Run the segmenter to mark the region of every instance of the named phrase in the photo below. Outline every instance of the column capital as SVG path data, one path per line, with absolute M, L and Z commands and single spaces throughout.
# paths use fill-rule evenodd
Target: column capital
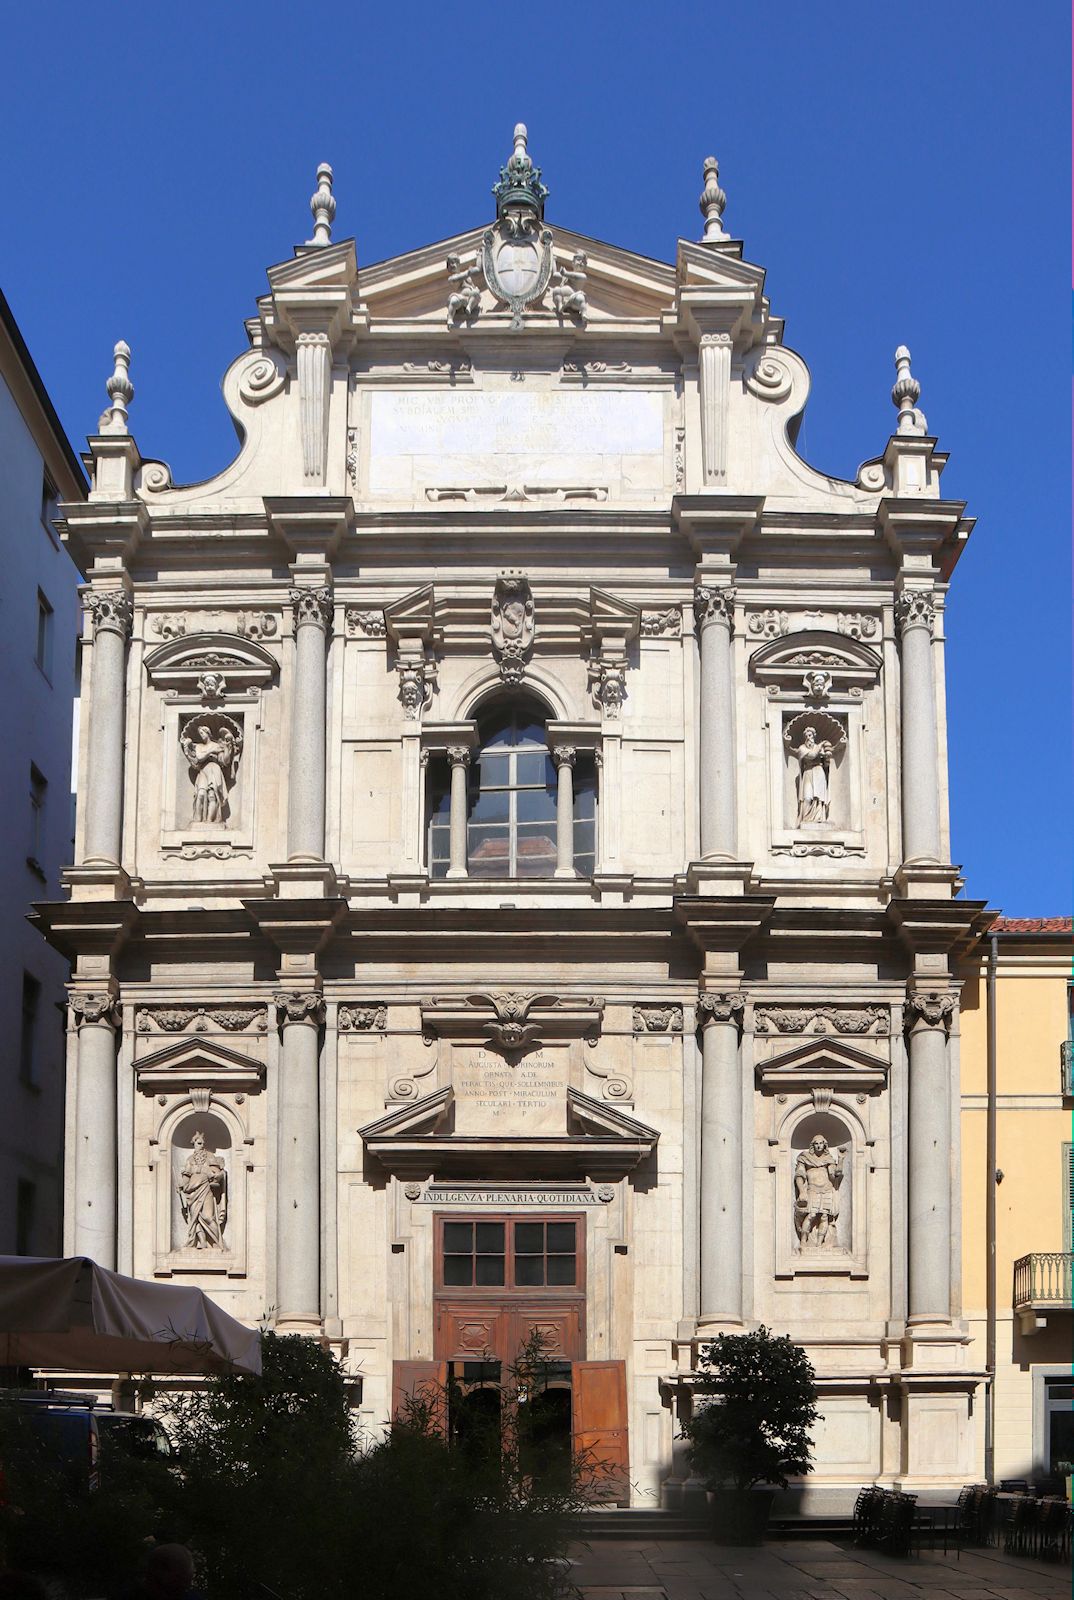
M 698 340 L 699 348 L 704 348 L 716 346 L 731 346 L 733 342 L 732 333 L 724 331 L 704 332 Z
M 930 589 L 904 589 L 897 595 L 895 603 L 895 618 L 901 633 L 906 633 L 910 628 L 921 627 L 932 633 L 935 615 L 935 601 L 934 592 Z
M 324 1021 L 325 1005 L 323 996 L 317 991 L 279 991 L 274 996 L 279 1026 L 285 1028 L 291 1025 L 302 1025 L 319 1028 Z
M 69 999 L 77 1030 L 86 1025 L 103 1025 L 111 1029 L 118 1028 L 121 1017 L 121 1006 L 117 997 L 107 991 L 85 991 L 73 993 Z
M 557 770 L 564 766 L 574 768 L 577 758 L 577 752 L 576 747 L 568 745 L 559 745 L 552 748 L 551 755 Z
M 694 593 L 694 613 L 698 629 L 703 630 L 711 624 L 719 623 L 732 632 L 735 597 L 735 590 L 732 585 L 697 584 Z
M 84 607 L 91 617 L 94 637 L 105 631 L 117 633 L 125 642 L 130 638 L 133 624 L 133 602 L 131 596 L 123 589 L 91 590 L 84 595 Z
M 703 991 L 698 995 L 697 1012 L 700 1026 L 704 1028 L 716 1023 L 740 1025 L 744 1008 L 747 1002 L 747 995 L 741 991 Z
M 466 745 L 449 745 L 445 750 L 450 767 L 468 767 L 471 759 L 471 751 Z
M 926 1030 L 937 1030 L 942 1028 L 945 1034 L 949 1032 L 956 1002 L 954 994 L 939 991 L 921 991 L 908 996 L 904 1004 L 904 1028 L 911 1033 Z
M 320 587 L 291 587 L 288 597 L 293 608 L 295 634 L 302 625 L 315 625 L 327 633 L 332 624 L 333 594 L 331 586 Z

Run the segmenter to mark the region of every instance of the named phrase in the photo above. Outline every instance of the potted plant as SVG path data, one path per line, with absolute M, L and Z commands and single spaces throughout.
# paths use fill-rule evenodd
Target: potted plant
M 696 1396 L 704 1401 L 683 1428 L 692 1469 L 706 1482 L 716 1540 L 727 1543 L 756 1543 L 764 1534 L 776 1486 L 787 1488 L 788 1475 L 801 1476 L 811 1471 L 813 1442 L 809 1430 L 817 1417 L 814 1371 L 804 1352 L 787 1337 L 775 1336 L 764 1325 L 751 1333 L 721 1335 L 699 1351 Z

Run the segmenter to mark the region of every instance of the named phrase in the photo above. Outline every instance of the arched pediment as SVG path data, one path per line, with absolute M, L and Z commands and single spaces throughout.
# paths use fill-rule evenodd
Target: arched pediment
M 882 666 L 882 658 L 878 652 L 864 643 L 845 635 L 822 629 L 808 629 L 761 643 L 752 653 L 749 664 L 751 677 L 759 684 L 800 687 L 805 673 L 818 670 L 829 674 L 833 688 L 845 692 L 855 687 L 865 688 L 878 682 Z
M 248 638 L 229 633 L 203 632 L 168 640 L 147 654 L 144 663 L 149 680 L 156 687 L 191 692 L 196 690 L 200 678 L 207 672 L 223 674 L 229 691 L 266 685 L 277 673 L 277 660 L 258 643 Z

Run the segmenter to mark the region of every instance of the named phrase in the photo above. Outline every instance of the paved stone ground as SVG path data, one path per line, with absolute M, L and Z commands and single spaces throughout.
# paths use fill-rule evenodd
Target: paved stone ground
M 1006 1556 L 995 1550 L 964 1550 L 960 1556 L 929 1550 L 903 1561 L 827 1541 L 768 1542 L 759 1548 L 737 1550 L 703 1542 L 598 1541 L 573 1547 L 571 1578 L 588 1600 L 1072 1600 L 1071 1568 Z

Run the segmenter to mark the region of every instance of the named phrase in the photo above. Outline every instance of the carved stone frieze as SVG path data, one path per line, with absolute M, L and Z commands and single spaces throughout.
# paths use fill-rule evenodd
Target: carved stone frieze
M 642 637 L 657 637 L 661 636 L 677 638 L 681 636 L 681 613 L 677 607 L 672 607 L 662 611 L 650 611 L 641 613 L 640 630 Z
M 140 1032 L 210 1032 L 213 1024 L 229 1032 L 241 1032 L 256 1023 L 255 1031 L 262 1033 L 267 1030 L 267 1011 L 263 1004 L 251 1005 L 227 1005 L 214 1007 L 174 1006 L 151 1006 L 138 1008 L 136 1028 Z
M 323 996 L 318 991 L 279 991 L 274 996 L 274 1002 L 280 1027 L 303 1024 L 318 1027 L 324 1022 L 325 1004 Z
M 685 427 L 678 426 L 675 431 L 674 467 L 676 492 L 681 492 L 685 487 L 686 474 L 685 467 Z
M 747 633 L 753 637 L 776 638 L 787 634 L 790 626 L 788 612 L 769 608 L 762 611 L 748 613 L 746 623 Z
M 876 617 L 866 613 L 847 613 L 839 612 L 837 616 L 837 625 L 839 633 L 847 637 L 861 640 L 873 638 L 879 630 L 879 623 Z
M 270 612 L 249 612 L 243 611 L 238 613 L 236 620 L 236 631 L 241 636 L 255 641 L 275 635 L 278 627 L 277 618 Z
M 84 596 L 86 609 L 91 617 L 94 636 L 103 631 L 115 632 L 126 641 L 131 635 L 133 623 L 133 601 L 127 593 L 121 590 L 91 591 Z
M 387 626 L 382 610 L 364 609 L 357 606 L 347 606 L 345 612 L 346 629 L 349 634 L 361 633 L 370 638 L 381 639 L 386 636 Z
M 561 997 L 554 994 L 523 991 L 476 992 L 463 997 L 431 997 L 421 1002 L 423 1036 L 430 1045 L 437 1035 L 486 1042 L 506 1054 L 520 1055 L 535 1049 L 549 1038 L 596 1037 L 605 1003 L 601 997 Z
M 681 1032 L 683 1028 L 683 1009 L 680 1004 L 638 1004 L 633 1007 L 632 1018 L 632 1025 L 635 1033 L 658 1033 Z
M 185 636 L 187 629 L 187 624 L 185 616 L 178 614 L 169 614 L 165 613 L 152 616 L 149 621 L 149 631 L 165 640 L 173 639 Z
M 371 1004 L 348 1004 L 339 1006 L 337 1014 L 337 1026 L 340 1031 L 382 1031 L 386 1029 L 387 1021 L 387 1006 L 380 1002 Z
M 822 1005 L 790 1006 L 757 1004 L 755 1011 L 755 1031 L 759 1034 L 842 1034 L 884 1036 L 889 1033 L 889 1010 L 883 1005 L 848 1006 Z

